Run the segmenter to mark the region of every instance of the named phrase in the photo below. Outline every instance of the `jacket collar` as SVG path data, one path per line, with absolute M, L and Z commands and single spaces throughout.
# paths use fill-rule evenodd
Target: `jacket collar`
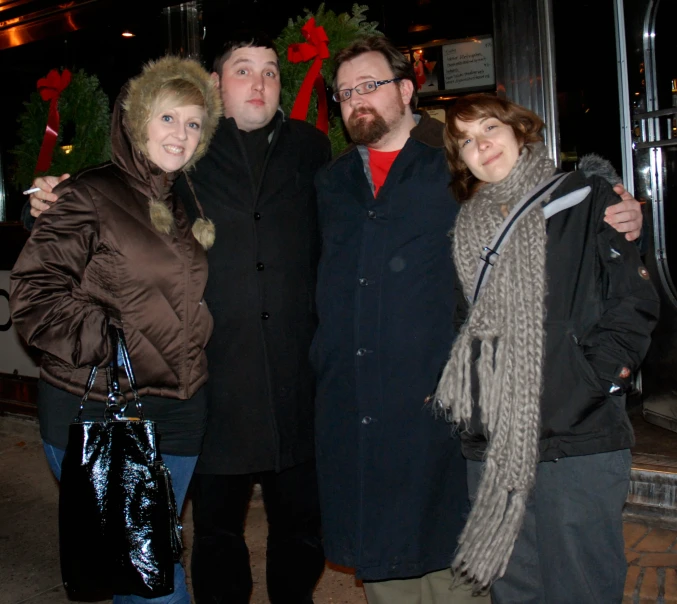
M 231 147 L 233 143 L 231 137 L 239 135 L 240 131 L 235 122 L 235 118 L 223 116 L 219 124 L 211 144 L 219 146 L 225 149 Z M 270 123 L 275 124 L 268 135 L 268 144 L 272 143 L 275 136 L 285 122 L 290 120 L 284 113 L 280 107 Z M 268 128 L 268 124 L 263 127 Z
M 417 124 L 412 130 L 410 136 L 415 140 L 433 148 L 444 148 L 444 143 L 443 138 L 444 124 L 438 120 L 429 116 L 426 112 L 419 114 L 414 114 L 414 118 Z

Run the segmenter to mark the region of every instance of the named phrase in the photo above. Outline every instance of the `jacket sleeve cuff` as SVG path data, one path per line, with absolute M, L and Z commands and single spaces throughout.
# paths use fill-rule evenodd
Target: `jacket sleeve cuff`
M 632 388 L 633 380 L 633 372 L 631 368 L 622 364 L 604 361 L 594 361 L 592 364 L 597 374 L 603 389 L 609 395 L 621 396 L 627 392 Z

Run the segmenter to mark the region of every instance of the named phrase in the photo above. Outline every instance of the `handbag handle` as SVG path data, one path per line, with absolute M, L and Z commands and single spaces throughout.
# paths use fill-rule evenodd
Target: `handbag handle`
M 109 333 L 115 349 L 115 353 L 107 371 L 107 384 L 108 388 L 107 403 L 104 415 L 107 419 L 120 419 L 125 416 L 128 403 L 121 389 L 119 378 L 119 361 L 122 360 L 122 365 L 126 373 L 139 419 L 143 420 L 144 416 L 141 401 L 137 391 L 136 382 L 123 330 L 117 327 L 109 326 Z
M 139 420 L 144 420 L 143 408 L 138 392 L 135 378 L 123 330 L 117 327 L 109 326 L 109 333 L 114 350 L 113 358 L 106 370 L 106 378 L 108 391 L 104 416 L 104 420 L 119 419 L 125 416 L 128 404 L 120 386 L 119 375 L 119 361 L 121 361 L 126 374 L 136 407 Z M 91 370 L 79 408 L 78 414 L 74 421 L 80 422 L 83 409 L 96 379 L 98 369 L 95 365 Z

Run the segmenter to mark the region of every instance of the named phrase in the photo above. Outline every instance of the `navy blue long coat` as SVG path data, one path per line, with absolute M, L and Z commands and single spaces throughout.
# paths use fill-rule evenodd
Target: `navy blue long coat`
M 450 178 L 442 147 L 442 124 L 424 116 L 393 164 L 386 181 L 374 199 L 359 148 L 353 148 L 322 169 L 316 178 L 322 245 L 317 292 L 319 327 L 310 353 L 318 376 L 316 407 L 316 446 L 325 549 L 329 561 L 356 569 L 357 577 L 367 580 L 414 577 L 449 566 L 467 510 L 466 470 L 459 442 L 443 419 L 436 419 L 424 399 L 433 392 L 453 341 L 454 271 L 448 235 L 458 208 L 448 188 Z

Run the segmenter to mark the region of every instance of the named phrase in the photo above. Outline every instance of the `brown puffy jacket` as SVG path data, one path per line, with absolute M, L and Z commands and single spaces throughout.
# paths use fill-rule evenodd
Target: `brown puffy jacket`
M 204 348 L 212 332 L 212 317 L 202 298 L 208 274 L 206 252 L 194 237 L 182 202 L 170 190 L 179 173 L 165 174 L 132 145 L 119 99 L 114 109 L 112 133 L 113 162 L 86 170 L 58 186 L 59 201 L 41 215 L 10 276 L 10 302 L 13 324 L 29 344 L 44 351 L 41 366 L 41 379 L 56 387 L 78 395 L 83 393 L 91 366 L 109 364 L 112 354 L 107 335 L 110 322 L 123 327 L 140 393 L 178 399 L 190 398 L 208 378 Z M 174 223 L 169 235 L 161 233 L 150 222 L 149 199 L 161 202 L 173 213 Z M 105 401 L 105 373 L 99 372 L 91 398 Z

